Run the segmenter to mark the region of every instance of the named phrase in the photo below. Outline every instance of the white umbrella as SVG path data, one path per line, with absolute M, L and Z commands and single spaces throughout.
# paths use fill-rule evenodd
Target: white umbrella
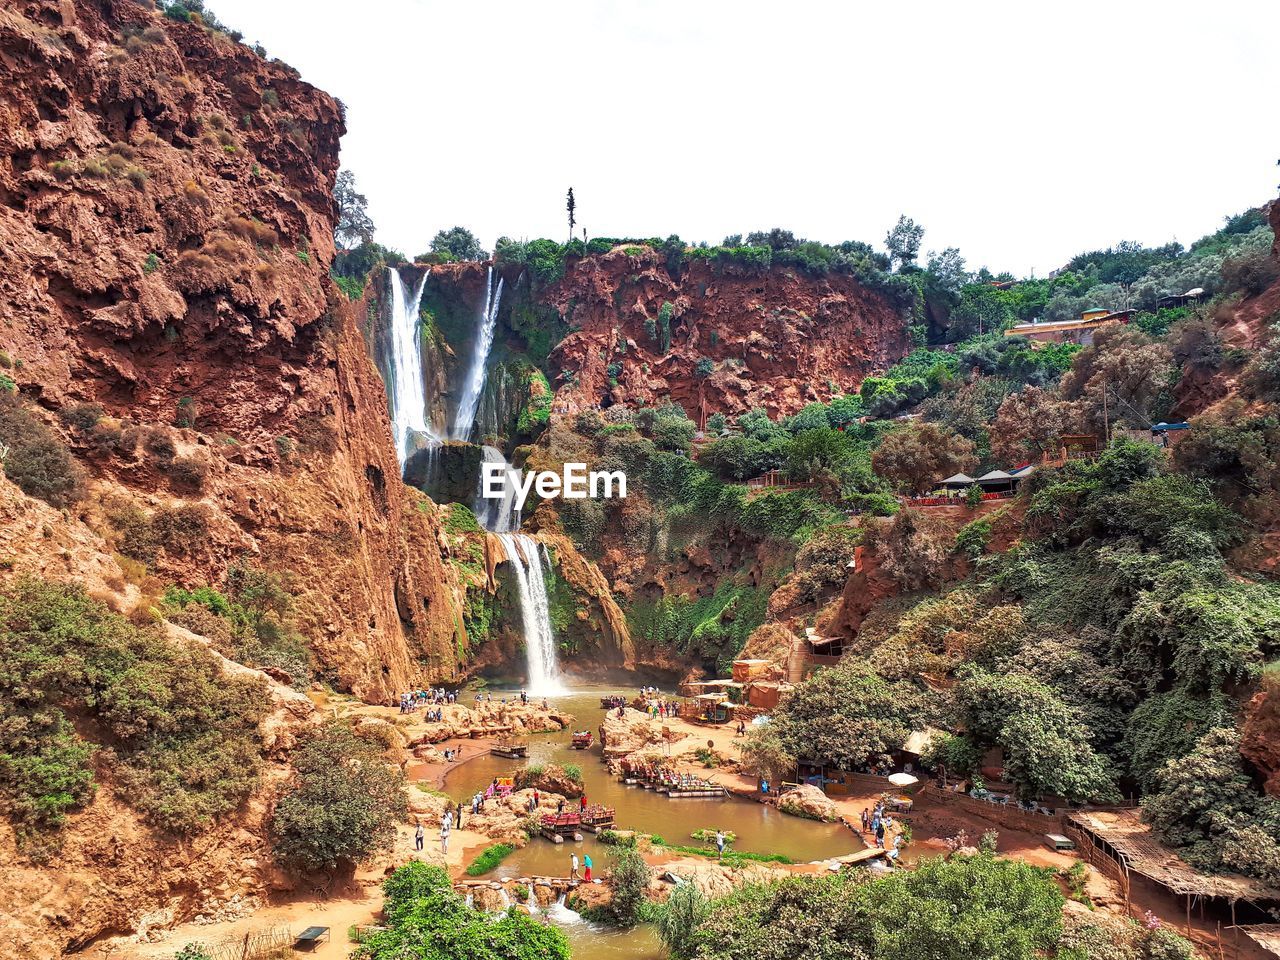
M 887 778 L 890 783 L 897 787 L 906 787 L 918 783 L 918 778 L 906 773 L 894 773 Z

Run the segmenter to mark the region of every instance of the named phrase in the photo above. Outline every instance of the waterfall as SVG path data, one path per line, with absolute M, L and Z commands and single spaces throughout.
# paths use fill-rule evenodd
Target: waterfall
M 410 295 L 407 291 L 397 270 L 388 266 L 391 319 L 392 373 L 391 412 L 398 458 L 402 466 L 407 458 L 411 434 L 416 431 L 435 441 L 434 434 L 426 422 L 426 402 L 418 327 L 419 306 L 429 271 L 424 272 Z
M 562 925 L 573 925 L 583 922 L 580 914 L 567 907 L 565 894 L 561 894 L 552 906 L 547 909 L 546 914 L 552 920 Z
M 559 670 L 556 643 L 550 618 L 549 601 L 543 567 L 543 552 L 534 537 L 519 533 L 520 517 L 514 505 L 515 491 L 509 479 L 504 483 L 504 495 L 501 499 L 484 497 L 484 464 L 501 463 L 505 472 L 511 466 L 501 450 L 483 445 L 481 474 L 474 504 L 474 512 L 481 526 L 498 537 L 503 545 L 516 579 L 526 651 L 529 693 L 546 696 L 566 693 Z M 469 370 L 450 434 L 452 440 L 467 441 L 472 433 L 480 400 L 484 390 L 489 356 L 494 338 L 503 285 L 501 276 L 494 284 L 494 271 L 491 265 L 488 270 L 485 303 L 480 315 Z
M 484 387 L 488 359 L 495 333 L 496 323 L 504 282 L 499 276 L 495 290 L 493 279 L 493 266 L 488 267 L 486 295 L 471 363 L 460 399 L 450 435 L 451 439 L 464 441 L 468 439 L 473 428 L 478 404 Z
M 526 533 L 494 532 L 502 543 L 514 573 L 520 598 L 521 611 L 526 650 L 529 692 L 536 696 L 562 695 L 566 692 L 559 672 L 557 648 L 550 620 L 549 602 L 543 570 L 543 554 L 537 541 Z
M 506 533 L 519 528 L 520 520 L 519 513 L 515 506 L 516 491 L 514 484 L 508 481 L 503 484 L 504 495 L 502 499 L 484 497 L 484 464 L 501 464 L 505 472 L 511 466 L 500 450 L 488 445 L 482 447 L 482 460 L 480 477 L 473 509 L 478 521 L 483 528 L 494 533 Z

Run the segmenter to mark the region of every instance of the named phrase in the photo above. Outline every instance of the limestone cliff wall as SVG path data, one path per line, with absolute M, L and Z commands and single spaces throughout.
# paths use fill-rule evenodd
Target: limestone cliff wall
M 296 72 L 197 22 L 177 24 L 135 0 L 28 0 L 0 9 L 0 336 L 19 390 L 71 441 L 90 477 L 88 497 L 55 522 L 78 530 L 64 536 L 96 545 L 105 585 L 123 606 L 146 602 L 167 583 L 218 583 L 227 565 L 243 556 L 288 575 L 298 596 L 298 614 L 324 676 L 366 698 L 381 699 L 406 686 L 456 675 L 459 588 L 444 561 L 432 503 L 402 486 L 390 438 L 383 385 L 367 356 L 359 328 L 366 304 L 347 304 L 328 278 L 335 213 L 332 193 L 344 120 L 337 101 L 299 80 Z M 145 583 L 115 561 L 128 536 L 110 521 L 123 505 L 145 513 L 180 504 L 204 509 L 208 530 L 182 549 L 161 549 L 149 563 Z M 28 540 L 0 577 L 59 567 Z M 84 403 L 100 405 L 105 420 L 94 429 L 72 430 L 56 416 Z M 175 474 L 175 458 L 203 472 L 197 483 Z

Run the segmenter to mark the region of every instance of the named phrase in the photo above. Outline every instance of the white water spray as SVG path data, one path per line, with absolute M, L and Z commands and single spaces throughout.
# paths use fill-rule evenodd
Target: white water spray
M 426 403 L 418 328 L 419 306 L 429 271 L 424 271 L 411 295 L 407 292 L 397 269 L 389 267 L 391 323 L 392 370 L 391 412 L 398 458 L 402 466 L 407 458 L 411 432 L 416 431 L 434 440 L 434 435 L 426 421 Z
M 497 535 L 502 542 L 516 579 L 526 651 L 529 692 L 540 696 L 560 695 L 566 692 L 559 670 L 557 647 L 551 622 L 541 546 L 532 536 L 519 533 L 520 517 L 515 505 L 515 491 L 510 481 L 505 485 L 503 499 L 494 499 L 483 497 L 485 463 L 499 463 L 507 470 L 510 465 L 501 450 L 485 445 L 482 449 L 482 465 L 474 507 L 477 520 L 483 528 Z M 470 437 L 486 380 L 488 360 L 494 338 L 503 285 L 501 276 L 494 284 L 494 271 L 489 266 L 484 307 L 481 313 L 468 375 L 450 434 L 452 439 L 465 441 Z
M 566 692 L 559 670 L 556 643 L 550 620 L 549 603 L 542 566 L 543 554 L 538 542 L 527 534 L 503 532 L 494 532 L 502 543 L 515 575 L 520 599 L 523 630 L 525 639 L 529 693 L 540 696 L 562 695 Z
M 546 910 L 546 914 L 552 921 L 564 926 L 572 926 L 583 922 L 580 914 L 567 907 L 565 894 L 561 894 L 553 905 Z
M 463 441 L 468 439 L 474 424 L 477 408 L 484 388 L 489 354 L 493 343 L 504 280 L 499 276 L 495 289 L 493 267 L 489 266 L 488 271 L 485 301 L 471 363 L 461 396 L 450 435 L 451 439 Z
M 484 529 L 496 533 L 505 533 L 519 529 L 520 516 L 515 504 L 517 492 L 514 484 L 509 481 L 503 484 L 504 496 L 500 499 L 484 497 L 485 464 L 501 464 L 505 472 L 511 465 L 499 449 L 487 445 L 482 447 L 482 459 L 480 476 L 473 508 L 477 520 Z

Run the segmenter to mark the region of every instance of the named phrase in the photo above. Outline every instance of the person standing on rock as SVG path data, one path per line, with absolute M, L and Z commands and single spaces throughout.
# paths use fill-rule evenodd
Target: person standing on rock
M 715 836 L 715 842 L 718 854 L 718 859 L 722 859 L 726 842 L 725 834 L 721 830 L 717 829 Z
M 571 870 L 570 879 L 576 882 L 579 878 L 579 859 L 577 854 L 575 851 L 571 856 Z
M 447 857 L 448 851 L 448 844 L 451 826 L 451 821 L 447 812 L 442 819 L 440 835 L 441 847 L 442 855 Z
M 416 826 L 415 833 L 415 847 L 416 851 L 422 851 L 424 848 L 424 830 L 421 821 L 419 821 Z
M 584 878 L 585 882 L 593 882 L 592 869 L 593 865 L 592 860 L 589 854 L 584 854 L 583 858 L 584 874 Z

